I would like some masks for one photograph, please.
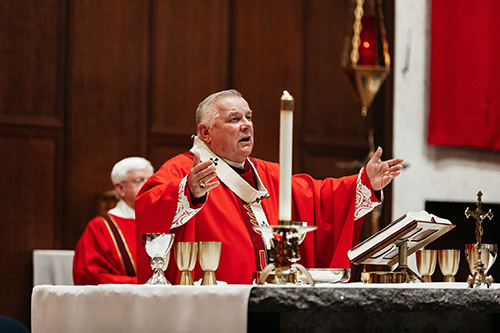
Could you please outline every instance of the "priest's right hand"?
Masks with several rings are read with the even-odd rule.
[[[188,175],[188,182],[190,191],[193,198],[200,198],[204,196],[207,192],[217,187],[220,183],[219,181],[215,181],[211,182],[210,181],[217,177],[216,172],[216,168],[211,160],[203,162],[201,162],[199,152],[194,152],[193,164],[191,169]]]

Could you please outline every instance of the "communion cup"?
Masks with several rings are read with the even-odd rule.
[[[482,244],[481,249],[481,261],[483,265],[484,275],[487,275],[488,271],[496,260],[497,252],[497,244]],[[470,271],[473,276],[478,273],[480,273],[478,270],[479,267],[477,266],[479,257],[478,244],[466,244],[465,251],[466,258],[469,264]]]
[[[455,276],[458,271],[460,259],[460,250],[456,249],[439,249],[438,252],[438,258],[440,269],[444,277],[443,282],[455,282]]]
[[[220,258],[221,250],[221,242],[216,242],[211,241],[207,242],[199,242],[198,249],[198,254],[199,262],[201,267],[204,272],[202,280],[201,285],[217,285],[217,279],[216,281],[215,271],[218,267]]]
[[[194,284],[191,272],[194,268],[196,261],[198,253],[198,242],[177,242],[174,247],[174,252],[177,265],[181,273],[178,281],[178,285],[194,285]]]
[[[437,261],[437,250],[420,250],[416,252],[416,261],[418,270],[421,275],[424,282],[432,282],[431,276],[434,273]]]
[[[174,241],[174,235],[165,233],[149,233],[145,234],[142,234],[141,237],[143,244],[147,253],[150,258],[150,263],[153,273],[146,283],[147,284],[170,285],[170,282],[165,277],[163,272],[166,270],[169,262],[169,253]]]

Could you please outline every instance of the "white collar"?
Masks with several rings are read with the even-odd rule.
[[[193,146],[191,151],[199,151],[201,161],[212,160],[216,168],[216,172],[219,179],[222,182],[227,186],[240,198],[245,202],[250,205],[254,203],[258,203],[265,198],[269,198],[269,194],[264,186],[252,162],[248,159],[246,160],[252,168],[256,176],[257,186],[257,190],[250,185],[237,173],[230,167],[226,161],[212,152],[209,148],[202,140],[195,136]]]
[[[234,168],[240,169],[244,169],[245,163],[245,162],[240,163],[231,161],[227,159],[222,158],[225,162]]]
[[[119,217],[127,219],[135,219],[135,209],[134,209],[128,205],[124,201],[120,199],[114,208],[108,211],[108,213],[116,216]]]

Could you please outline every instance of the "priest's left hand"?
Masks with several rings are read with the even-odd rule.
[[[385,161],[381,161],[380,159],[383,151],[381,147],[378,147],[371,159],[368,162],[366,166],[366,171],[369,178],[372,190],[377,191],[383,189],[387,185],[395,178],[399,175],[403,167],[402,165],[403,159],[399,158],[395,158],[390,160]]]

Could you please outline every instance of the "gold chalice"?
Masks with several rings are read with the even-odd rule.
[[[485,283],[489,289],[493,281],[493,277],[486,275],[496,259],[497,253],[497,244],[482,244],[480,249],[477,243],[475,244],[466,244],[465,251],[466,258],[468,262],[471,273],[467,280],[468,284],[470,288],[475,287],[473,288],[482,287]]]
[[[177,242],[174,247],[174,252],[176,260],[177,265],[181,273],[178,281],[178,285],[194,285],[194,284],[191,272],[194,268],[196,261],[198,253],[198,242]]]
[[[432,282],[431,277],[434,273],[437,261],[437,250],[420,250],[416,252],[416,256],[417,268],[421,275],[424,282]]]
[[[444,277],[444,282],[455,282],[455,276],[458,271],[460,259],[460,250],[456,249],[440,249],[438,252],[438,258],[440,269]]]
[[[199,242],[199,249],[198,253],[199,261],[200,265],[204,272],[202,281],[201,285],[217,285],[217,279],[216,281],[215,271],[218,267],[220,258],[221,250],[221,242],[215,242]]]

